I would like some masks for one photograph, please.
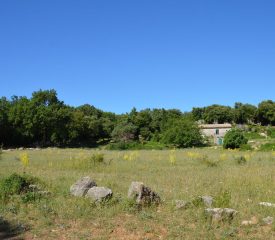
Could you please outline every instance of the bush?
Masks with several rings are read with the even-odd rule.
[[[94,165],[104,163],[104,154],[100,153],[96,153],[92,155],[90,159],[90,160]]]
[[[199,129],[197,125],[192,121],[188,119],[178,119],[180,120],[175,120],[169,123],[169,125],[166,130],[163,134],[162,138],[162,142],[166,144],[171,144],[177,147],[184,148],[200,146],[202,146],[203,142],[203,139]]]
[[[106,149],[111,150],[143,150],[141,149],[149,150],[153,150],[151,149],[157,150],[161,150],[167,148],[167,147],[165,144],[157,142],[151,142],[153,141],[146,142],[143,144],[137,142],[131,141],[133,142],[124,142],[110,143],[106,148]]]
[[[247,163],[247,159],[243,156],[240,156],[236,158],[236,160],[239,165],[243,165]]]
[[[129,142],[134,140],[138,137],[136,136],[137,132],[137,128],[134,124],[126,122],[121,122],[114,128],[111,134],[112,138],[115,142]]]
[[[107,147],[108,150],[127,150],[131,149],[134,150],[132,149],[138,150],[136,149],[141,149],[141,144],[140,144],[136,142],[118,142],[114,143],[110,143]]]
[[[226,149],[233,149],[240,148],[242,144],[247,144],[248,140],[244,135],[242,131],[238,129],[232,129],[225,134],[223,147]]]
[[[219,160],[209,159],[207,155],[204,155],[201,160],[202,160],[202,164],[203,163],[208,167],[217,167],[219,163]]]
[[[33,190],[29,187],[29,186],[38,182],[38,179],[35,178],[25,174],[21,176],[21,175],[15,173],[4,179],[0,182],[0,198],[2,201],[6,201],[10,196],[14,195],[25,194]]]
[[[231,197],[231,192],[227,190],[221,190],[214,198],[214,207],[221,208],[226,208],[230,207]]]

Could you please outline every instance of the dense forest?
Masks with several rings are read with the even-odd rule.
[[[181,147],[198,146],[203,142],[196,122],[213,123],[221,123],[250,124],[275,125],[275,102],[271,100],[263,101],[257,106],[248,104],[236,103],[233,108],[228,106],[216,105],[200,108],[195,108],[190,112],[184,112],[174,109],[167,110],[163,109],[147,109],[138,111],[134,108],[128,113],[120,115],[100,110],[91,105],[87,104],[77,107],[68,106],[62,101],[58,99],[56,90],[40,90],[33,93],[31,98],[14,96],[9,99],[3,96],[0,100],[0,143],[4,147],[15,147],[22,146],[26,147],[67,146],[96,146],[109,143],[122,143],[137,142],[142,144],[149,141],[175,144]]]

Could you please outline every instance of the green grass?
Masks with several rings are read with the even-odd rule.
[[[265,137],[260,135],[259,133],[255,132],[246,132],[244,133],[245,137],[249,140],[258,139],[265,139]]]
[[[269,227],[261,225],[261,219],[268,216],[275,216],[275,208],[258,207],[258,202],[265,201],[275,203],[275,152],[255,152],[249,151],[243,152],[209,148],[202,149],[166,150],[116,151],[82,149],[57,149],[31,150],[27,151],[30,161],[29,166],[25,168],[26,173],[40,179],[52,194],[46,198],[42,198],[38,201],[27,203],[22,202],[16,195],[9,202],[0,204],[0,214],[6,221],[20,223],[30,229],[21,235],[27,239],[275,239],[275,225]],[[210,224],[204,214],[204,208],[200,206],[184,210],[174,210],[174,201],[178,199],[190,201],[201,195],[210,195],[216,197],[218,203],[236,209],[239,213],[231,223]],[[109,202],[102,205],[93,204],[88,199],[71,197],[68,190],[74,182],[84,176],[89,176],[95,180],[99,186],[110,187],[114,193],[113,199]],[[161,205],[142,209],[138,209],[127,198],[128,187],[132,181],[142,181],[158,193],[163,200]],[[21,162],[17,160],[22,151],[15,151],[3,152],[0,162],[0,175],[2,179],[14,173],[22,174],[24,170]],[[104,154],[104,161],[96,164],[86,164],[86,160],[99,153]],[[241,226],[241,221],[250,219],[255,216],[260,222],[256,225],[245,227]],[[245,164],[240,164],[235,160],[242,156],[246,158]],[[171,154],[176,161],[171,162]]]
[[[271,143],[266,143],[260,146],[260,150],[263,151],[275,151],[275,143],[273,143],[269,142]]]

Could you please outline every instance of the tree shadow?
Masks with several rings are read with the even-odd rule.
[[[23,227],[19,225],[15,225],[8,222],[2,218],[0,216],[0,239],[3,240],[23,240],[23,238],[19,236],[19,235],[25,231],[24,227]]]

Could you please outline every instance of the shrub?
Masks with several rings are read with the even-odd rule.
[[[162,142],[166,144],[171,144],[177,147],[184,148],[199,146],[202,146],[203,140],[202,136],[198,127],[194,122],[188,119],[178,119],[180,120],[175,120],[169,123],[167,128],[164,132],[162,136]]]
[[[19,175],[15,173],[4,179],[0,182],[0,199],[6,201],[10,196],[15,195],[24,194],[32,190],[31,189],[29,186],[39,181],[35,178],[28,175]]]
[[[236,160],[239,165],[243,165],[247,163],[247,161],[246,157],[242,156],[240,156],[236,158]]]
[[[130,142],[121,142],[111,143],[108,145],[107,145],[106,149],[111,150],[142,150],[140,149],[150,150],[154,149],[155,150],[162,150],[168,147],[164,144],[163,143],[150,141],[146,142],[143,144],[136,142],[132,141]]]
[[[137,128],[134,124],[126,122],[121,122],[114,128],[111,134],[112,138],[115,142],[127,142],[135,140],[137,138],[136,133],[137,135]]]
[[[141,209],[141,205],[137,204],[135,200],[133,199],[125,199],[123,203],[122,202],[123,208],[123,210],[126,212],[132,213],[136,213],[140,211]]]
[[[219,160],[217,160],[209,159],[207,155],[203,155],[201,159],[202,163],[203,163],[208,167],[217,167],[219,163]]]
[[[92,165],[100,164],[104,162],[104,154],[100,153],[96,153],[94,154],[90,157],[90,161],[94,164]]]
[[[214,198],[214,206],[220,208],[226,208],[230,207],[231,196],[231,192],[226,190],[222,191],[219,192]]]
[[[238,129],[232,129],[225,134],[223,147],[226,149],[231,148],[229,149],[233,149],[240,148],[242,144],[247,144],[248,140],[245,137],[242,131]]]
[[[142,147],[142,145],[136,142],[130,141],[132,142],[122,142],[110,143],[107,147],[107,149],[112,150],[123,150],[134,149],[138,150],[136,149],[141,149]]]

